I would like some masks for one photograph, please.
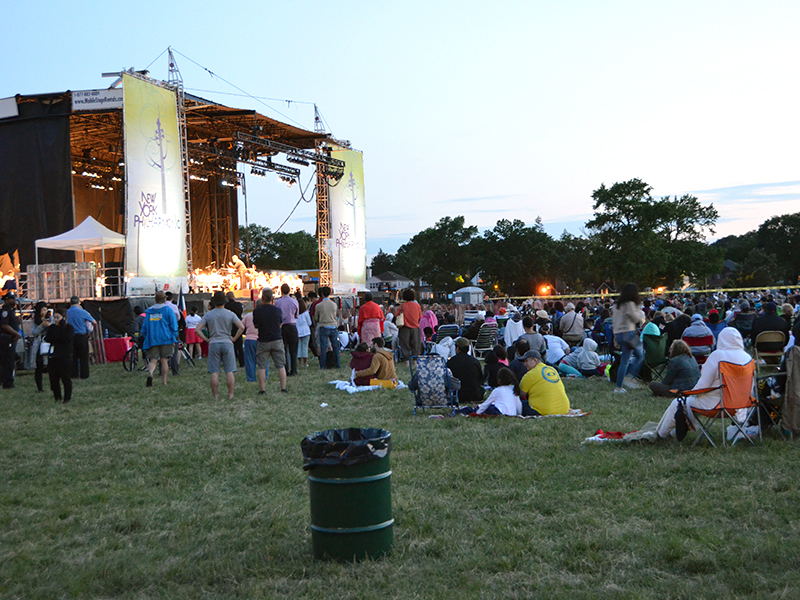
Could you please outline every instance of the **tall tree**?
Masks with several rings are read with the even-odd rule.
[[[465,218],[461,216],[453,217],[443,217],[433,227],[423,230],[398,249],[394,265],[397,272],[408,277],[423,279],[438,291],[453,291],[476,274],[475,260],[470,242],[477,234],[477,226],[465,226]]]
[[[544,230],[541,220],[538,218],[533,226],[528,226],[522,221],[516,219],[512,221],[504,219],[497,221],[495,227],[484,232],[483,236],[474,240],[474,250],[482,279],[491,286],[497,286],[498,291],[512,296],[529,295],[534,294],[537,283],[547,278],[548,270],[551,264],[553,252],[553,241]]]
[[[652,188],[639,178],[607,187],[603,184],[593,193],[595,217],[586,224],[595,243],[592,254],[592,264],[618,285],[629,280],[644,286],[676,285],[684,275],[697,279],[718,271],[721,264],[721,253],[704,244],[706,232],[712,233],[718,214],[713,206],[702,206],[695,197],[687,195],[680,198],[655,200],[651,195]]]
[[[758,246],[767,253],[777,257],[778,268],[775,274],[778,278],[782,279],[789,285],[795,286],[800,278],[800,225],[800,213],[794,213],[771,218],[763,223],[759,228],[756,235]]]
[[[373,257],[370,267],[372,271],[372,274],[376,276],[388,271],[393,271],[395,267],[394,268],[395,259],[394,255],[388,254],[379,249],[378,254]]]

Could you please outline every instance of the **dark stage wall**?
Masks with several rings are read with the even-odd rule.
[[[0,254],[18,249],[22,269],[35,262],[35,240],[60,234],[74,227],[71,188],[71,174],[69,120],[70,102],[65,94],[38,97],[19,104],[19,117],[0,120]],[[74,260],[74,252],[43,250],[39,254],[40,263],[66,262]]]

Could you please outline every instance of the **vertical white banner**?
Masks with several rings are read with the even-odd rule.
[[[125,144],[125,161],[127,188],[127,219],[126,266],[130,289],[147,293],[161,282],[174,282],[187,277],[187,256],[185,236],[185,212],[176,99],[175,92],[128,75],[123,75],[123,113]]]
[[[359,291],[367,291],[366,282],[366,220],[363,163],[363,156],[361,152],[350,150],[334,150],[331,157],[345,161],[344,175],[338,183],[329,185],[329,198],[331,221],[330,239],[331,267],[334,293],[353,294]]]

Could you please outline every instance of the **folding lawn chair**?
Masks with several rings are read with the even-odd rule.
[[[784,347],[786,344],[786,338],[783,332],[777,331],[765,331],[757,334],[753,349],[757,376],[761,376],[771,371],[778,371],[780,367],[780,363],[784,356]]]
[[[473,345],[473,353],[476,358],[480,358],[487,352],[493,349],[497,342],[497,325],[494,323],[484,323],[480,328],[477,338]]]
[[[657,381],[662,381],[668,362],[666,354],[667,336],[666,332],[660,335],[649,335],[647,334],[643,336],[643,343],[645,355],[645,362],[642,371],[642,377],[644,380]]]
[[[726,446],[727,431],[725,424],[726,417],[737,430],[731,445],[735,444],[741,438],[747,439],[752,445],[756,444],[746,433],[745,428],[753,411],[758,415],[758,424],[759,438],[762,442],[761,433],[760,413],[757,399],[752,396],[755,366],[753,360],[745,365],[739,365],[728,362],[719,362],[719,371],[722,385],[715,388],[708,388],[680,392],[679,400],[684,401],[689,397],[721,389],[722,397],[720,404],[711,409],[690,408],[686,405],[686,410],[691,410],[699,425],[699,431],[693,445],[697,445],[701,439],[705,438],[715,447],[710,430],[715,421],[720,421],[722,429],[722,446]],[[747,416],[740,422],[736,417],[736,412],[743,409],[747,410]]]
[[[419,407],[424,411],[427,408],[451,409],[454,416],[459,405],[457,391],[451,390],[446,360],[437,354],[432,354],[423,356],[412,356],[409,363],[412,377],[412,384],[415,402],[413,415]]]

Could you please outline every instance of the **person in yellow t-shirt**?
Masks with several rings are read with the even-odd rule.
[[[563,384],[556,369],[542,362],[540,353],[535,350],[530,350],[521,358],[528,370],[520,382],[520,389],[525,398],[523,402],[523,416],[539,415],[562,414],[568,413],[570,406]]]

